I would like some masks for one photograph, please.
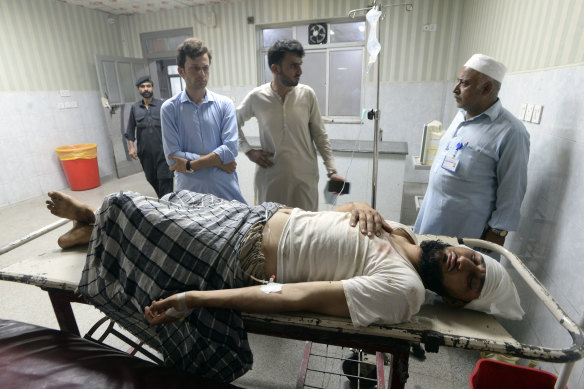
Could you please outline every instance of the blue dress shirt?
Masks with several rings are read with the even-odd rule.
[[[169,99],[163,105],[161,111],[163,143],[164,151],[169,167],[175,162],[167,158],[169,154],[191,160],[197,160],[201,156],[213,152],[217,154],[224,164],[235,161],[238,151],[238,129],[234,106],[230,99],[226,97],[207,90],[204,101],[199,107],[192,101],[184,91]],[[193,173],[183,173],[175,172],[177,186],[176,191],[184,189],[201,193],[209,193],[228,200],[235,200],[246,203],[241,193],[236,172],[228,173],[218,167],[215,166],[198,170]]]
[[[513,115],[502,107],[500,99],[482,114],[465,121],[466,111],[460,110],[442,138],[431,168],[428,186],[415,226],[414,231],[421,234],[433,234],[472,238],[480,238],[487,225],[494,228],[511,231],[518,228],[520,216],[520,207],[527,187],[527,169],[530,145],[530,137],[524,125]],[[442,166],[446,157],[459,162],[455,172],[446,169]]]

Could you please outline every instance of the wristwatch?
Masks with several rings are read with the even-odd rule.
[[[498,229],[490,227],[487,229],[493,233],[498,236],[503,237],[507,236],[508,232],[509,231],[503,230]]]
[[[194,171],[191,167],[191,162],[189,159],[186,163],[186,171],[192,173],[194,173]]]
[[[327,173],[327,177],[330,178],[333,174],[337,174],[337,171],[335,170],[331,170]]]

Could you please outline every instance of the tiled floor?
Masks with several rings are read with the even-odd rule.
[[[298,374],[303,356],[304,342],[250,334],[250,341],[254,356],[254,368],[234,383],[245,388],[295,388]],[[427,353],[426,361],[419,361],[414,358],[410,358],[409,372],[410,376],[406,384],[407,389],[457,389],[469,387],[468,378],[479,357],[478,353],[442,347],[437,354]],[[9,282],[0,281],[0,317],[28,322],[52,328],[58,328],[47,294],[37,287]],[[56,220],[46,209],[44,205],[45,198],[40,197],[0,208],[0,246],[13,241]],[[152,188],[147,184],[142,173],[119,179],[104,179],[100,187],[91,190],[76,192],[64,190],[84,202],[97,207],[105,195],[120,190],[131,190],[150,195],[154,195]],[[0,268],[8,266],[26,257],[35,256],[35,242],[56,242],[58,236],[71,227],[67,224],[27,244],[0,256]],[[79,304],[72,304],[81,332],[86,333],[103,315],[91,306]],[[315,382],[322,387],[349,388],[348,380],[336,381],[325,377]],[[329,348],[331,352],[345,356],[349,355],[349,350],[341,350],[337,348]],[[412,216],[404,209],[402,221],[408,223]],[[114,346],[124,349],[122,345],[111,342]],[[316,360],[311,360],[309,364],[317,364]]]

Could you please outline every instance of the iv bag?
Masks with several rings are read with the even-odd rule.
[[[374,7],[368,11],[366,15],[366,19],[368,22],[370,27],[370,31],[367,44],[367,50],[369,54],[369,58],[366,70],[366,73],[368,73],[370,69],[371,65],[375,63],[378,55],[381,49],[381,46],[377,38],[377,30],[379,17],[380,17],[382,12]]]

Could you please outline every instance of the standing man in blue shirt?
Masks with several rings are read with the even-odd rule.
[[[209,193],[228,200],[235,200],[246,203],[241,193],[236,172],[236,158],[238,150],[238,128],[234,105],[231,100],[224,96],[212,92],[206,88],[208,80],[212,54],[202,41],[189,37],[178,47],[177,61],[179,73],[186,85],[186,89],[165,102],[161,109],[164,152],[171,170],[175,171],[177,191],[185,189],[202,193]]]
[[[173,191],[173,174],[168,168],[163,151],[161,131],[161,108],[163,101],[153,97],[154,85],[149,75],[137,78],[136,86],[142,99],[132,105],[125,135],[128,144],[129,154],[135,160],[139,159],[147,180],[151,184],[159,198]],[[135,144],[137,140],[137,150]]]
[[[503,245],[508,231],[517,229],[520,217],[520,207],[527,187],[527,169],[530,145],[530,137],[521,121],[503,107],[498,95],[506,69],[503,64],[486,55],[475,54],[462,67],[453,91],[459,111],[441,141],[431,169],[428,187],[415,226],[415,233],[444,235],[471,238],[479,238]]]

